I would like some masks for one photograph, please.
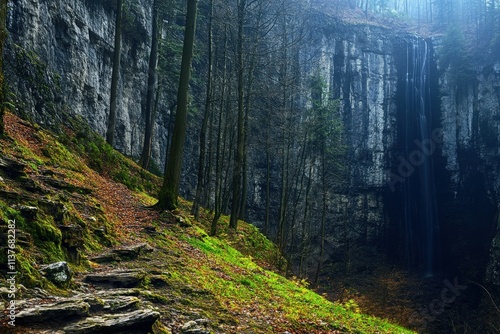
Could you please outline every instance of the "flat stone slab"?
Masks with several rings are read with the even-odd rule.
[[[63,328],[64,333],[69,334],[106,333],[136,333],[138,334],[147,333],[151,331],[153,325],[160,316],[158,312],[150,310],[138,310],[127,313],[113,314],[106,314],[87,318],[78,322],[67,326]]]
[[[140,294],[140,290],[138,289],[118,288],[117,289],[107,290],[99,290],[94,293],[94,295],[100,297],[101,299],[106,298],[108,298],[114,296],[139,296]]]
[[[102,294],[87,294],[79,295],[66,299],[69,301],[82,301],[90,305],[89,312],[90,315],[100,312],[110,312],[125,311],[138,308],[137,307],[141,300],[136,296],[124,295],[109,293],[105,293],[108,292],[104,290]]]
[[[90,307],[90,305],[84,301],[65,300],[54,302],[56,303],[43,304],[23,309],[16,316],[16,323],[22,324],[37,323],[41,323],[50,320],[64,321],[64,320],[73,318],[84,317],[88,315]]]
[[[111,312],[127,310],[134,308],[139,304],[140,300],[139,298],[132,296],[114,296],[111,298],[107,298],[105,297],[102,299],[104,303],[103,310],[106,311],[113,311]]]
[[[142,254],[148,253],[154,250],[149,244],[145,243],[133,245],[114,249],[104,254],[91,258],[92,261],[98,263],[102,263],[122,261],[128,261],[133,260],[137,258]]]
[[[118,256],[123,260],[129,260],[137,258],[139,255],[153,251],[152,247],[146,243],[140,243],[142,244],[138,244],[126,247],[114,249],[112,252]]]
[[[121,270],[117,271],[113,271],[102,273],[90,274],[85,277],[85,282],[97,285],[126,288],[130,288],[138,286],[143,280],[146,274],[142,271],[138,270]]]

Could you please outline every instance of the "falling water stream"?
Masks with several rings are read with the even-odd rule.
[[[430,76],[430,52],[428,42],[424,40],[418,39],[408,41],[406,45],[406,70],[404,90],[404,130],[405,134],[404,143],[404,148],[407,166],[407,179],[403,186],[404,198],[404,210],[405,256],[410,264],[421,267],[425,276],[433,276],[436,270],[438,229],[437,210],[435,195],[433,165],[433,155],[435,147],[432,136],[433,131],[432,124],[432,112]]]

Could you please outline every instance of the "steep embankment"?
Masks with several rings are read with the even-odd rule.
[[[75,121],[63,134],[56,136],[11,114],[5,118],[8,137],[1,139],[0,152],[0,224],[2,244],[8,239],[8,230],[15,220],[15,262],[18,273],[14,277],[17,291],[11,290],[7,253],[5,247],[1,257],[1,292],[4,300],[1,332],[38,333],[48,329],[71,333],[114,331],[118,332],[191,333],[266,333],[286,331],[296,333],[405,333],[409,331],[328,301],[308,289],[305,281],[285,279],[274,270],[282,261],[274,246],[253,227],[242,222],[237,233],[228,234],[226,218],[222,217],[220,238],[207,236],[211,213],[203,212],[201,221],[193,221],[188,212],[189,203],[184,203],[178,211],[160,213],[146,207],[156,201],[147,193],[156,193],[159,182],[158,178],[141,170],[133,163],[113,150],[84,126]],[[53,275],[46,265],[61,261],[68,263],[72,273],[67,273],[65,264],[58,264],[61,273]],[[12,296],[15,291],[15,328],[8,325]]]

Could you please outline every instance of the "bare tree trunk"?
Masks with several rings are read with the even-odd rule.
[[[299,275],[302,275],[304,268],[304,262],[306,254],[307,245],[306,238],[306,223],[308,220],[309,200],[309,196],[311,188],[312,174],[312,168],[313,164],[311,163],[309,167],[308,178],[306,189],[305,197],[304,212],[302,221],[301,240],[301,248],[299,266]]]
[[[114,134],[116,123],[117,96],[117,92],[119,69],[120,65],[121,45],[122,16],[123,8],[123,0],[117,0],[117,11],[115,27],[114,54],[113,64],[111,85],[110,100],[110,109],[108,121],[108,126],[106,136],[106,140],[109,145],[114,146]]]
[[[145,169],[149,168],[152,144],[152,140],[154,129],[154,100],[155,90],[157,82],[158,49],[159,31],[159,22],[158,17],[159,15],[158,0],[154,0],[152,11],[153,16],[152,29],[152,40],[149,63],[148,80],[145,115],[146,119],[144,140],[142,154],[141,153],[140,165]]]
[[[280,201],[279,218],[277,236],[277,241],[278,247],[283,254],[285,247],[285,227],[288,204],[288,195],[289,165],[290,137],[287,110],[287,101],[289,92],[288,89],[288,65],[289,67],[287,47],[288,41],[288,32],[286,20],[283,20],[282,44],[283,46],[281,59],[279,79],[281,86],[281,92],[282,134],[281,181],[281,190]]]
[[[214,145],[213,134],[215,126],[215,114],[213,104],[212,105],[212,109],[210,114],[208,132],[207,136],[208,138],[208,145],[207,149],[208,155],[207,167],[204,175],[205,185],[202,192],[200,201],[200,205],[211,209],[211,205],[210,200],[212,197],[212,186],[211,177],[213,174],[214,155],[213,153],[214,149]],[[212,92],[211,96],[212,100],[214,95]]]
[[[210,235],[215,236],[218,231],[218,221],[222,213],[223,207],[222,189],[223,185],[223,175],[222,170],[223,150],[222,146],[225,142],[225,137],[226,133],[224,130],[224,135],[222,139],[221,137],[223,113],[225,101],[227,68],[227,24],[224,27],[224,41],[223,62],[222,85],[221,92],[220,113],[218,123],[218,128],[216,144],[215,171],[214,200],[214,216],[212,221]]]
[[[252,49],[248,69],[245,103],[244,129],[248,129],[249,117],[251,102],[251,98],[254,80],[255,70],[257,62],[257,51],[260,40],[260,33],[262,17],[263,13],[261,4],[263,3],[259,1],[257,19],[255,23],[256,30],[253,34]],[[242,180],[242,191],[239,216],[243,221],[245,219],[248,191],[248,162],[247,164],[248,133],[244,131],[243,146],[244,151],[243,153]]]
[[[233,189],[231,213],[229,227],[236,231],[239,215],[241,195],[242,171],[244,159],[244,138],[245,134],[244,121],[244,75],[243,52],[243,33],[244,17],[246,4],[246,0],[238,0],[238,32],[237,49],[238,75],[237,79],[238,83],[238,103],[237,138],[237,145],[235,155],[235,163],[233,171]]]
[[[158,208],[171,210],[177,207],[180,179],[182,164],[184,144],[186,135],[187,121],[188,94],[192,59],[196,26],[197,4],[197,0],[187,0],[186,25],[184,38],[180,77],[177,98],[177,107],[175,123],[172,137],[172,141],[170,153],[166,168],[162,187],[159,196]]]
[[[281,182],[280,209],[278,228],[278,232],[277,239],[278,247],[282,254],[284,250],[286,243],[285,239],[286,217],[288,209],[289,187],[289,165],[290,145],[287,139],[284,136],[283,140],[288,142],[288,143],[283,143],[282,169]]]
[[[206,91],[205,110],[200,133],[200,148],[198,166],[198,175],[196,193],[191,212],[194,216],[195,220],[198,220],[199,216],[199,210],[202,192],[205,187],[204,180],[204,170],[206,150],[206,135],[208,123],[211,112],[211,104],[212,64],[212,28],[213,6],[213,0],[210,0],[210,10],[208,28],[208,67]]]
[[[295,179],[293,189],[298,189],[293,202],[293,211],[291,219],[291,242],[289,246],[287,268],[287,275],[292,262],[292,256],[294,256],[295,240],[296,240],[294,231],[295,231],[298,212],[300,207],[299,203],[303,200],[302,195],[303,190],[304,192],[304,185],[306,162],[307,145],[308,131],[304,131],[304,136],[302,148],[300,156],[297,159],[297,166],[295,170],[296,175],[294,179]]]
[[[322,153],[322,204],[321,227],[321,232],[320,239],[321,237],[320,248],[320,253],[318,261],[317,266],[314,283],[317,285],[319,280],[319,278],[322,268],[322,264],[324,255],[325,235],[326,216],[327,208],[327,193],[326,180],[325,173],[326,175],[325,164],[326,164],[325,157],[325,149],[323,146]],[[324,147],[324,142],[323,145]]]

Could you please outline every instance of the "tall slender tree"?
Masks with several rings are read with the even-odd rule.
[[[106,136],[106,140],[109,145],[114,146],[114,135],[116,123],[117,95],[118,79],[120,63],[121,47],[122,18],[123,14],[123,0],[117,0],[117,11],[115,23],[115,30],[114,51],[113,64],[111,84],[110,101],[110,107],[108,119],[108,126]]]
[[[204,115],[200,132],[200,148],[198,164],[198,175],[196,193],[192,208],[192,213],[197,220],[198,220],[200,203],[204,186],[204,182],[205,170],[204,170],[206,150],[206,143],[208,122],[211,115],[211,102],[212,80],[213,57],[212,37],[213,7],[213,0],[210,0],[209,5],[210,6],[208,24],[208,58],[207,81],[206,87],[205,108]]]
[[[228,81],[227,77],[228,69],[227,50],[228,46],[227,37],[228,33],[227,22],[224,25],[222,56],[222,74],[220,75],[221,79],[220,100],[218,123],[218,130],[216,136],[215,168],[214,200],[214,216],[212,222],[210,235],[216,235],[218,231],[218,221],[225,207],[223,190],[224,184],[223,161],[225,161],[225,144],[228,131],[223,128],[223,111],[229,109],[226,105],[230,100],[226,98],[226,90],[231,88],[225,83]],[[226,124],[229,123],[226,116]]]
[[[159,201],[156,206],[160,209],[166,209],[171,210],[177,207],[184,146],[186,134],[187,124],[188,94],[192,60],[196,27],[197,5],[197,0],[187,0],[186,20],[181,67],[177,97],[177,102],[176,115],[169,158],[166,164],[163,184],[159,194]]]
[[[231,214],[229,224],[230,228],[236,230],[239,216],[240,205],[241,197],[242,177],[244,158],[244,138],[245,134],[244,121],[244,71],[243,54],[244,24],[245,18],[246,0],[238,0],[238,26],[237,49],[237,84],[238,106],[237,129],[237,145],[235,153],[235,163],[233,173],[233,188]]]
[[[154,0],[153,3],[152,13],[153,18],[152,25],[152,39],[149,62],[148,71],[147,96],[146,95],[145,126],[145,131],[143,147],[140,161],[140,165],[145,169],[149,169],[152,145],[152,139],[154,131],[154,98],[157,81],[158,50],[159,34],[159,5],[158,0]]]

